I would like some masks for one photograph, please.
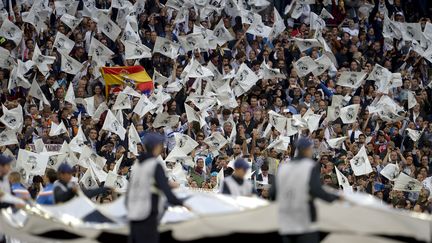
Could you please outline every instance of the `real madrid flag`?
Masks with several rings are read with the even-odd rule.
[[[355,176],[358,176],[368,174],[372,172],[373,171],[364,146],[362,146],[360,150],[358,152],[350,161],[351,167],[353,171]]]

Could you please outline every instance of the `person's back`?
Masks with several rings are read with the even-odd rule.
[[[53,191],[54,187],[54,183],[57,179],[57,174],[55,170],[51,169],[47,169],[47,170],[43,178],[46,184],[42,191],[40,191],[35,201],[39,204],[51,205],[54,204],[54,195]]]
[[[281,234],[288,234],[303,233],[313,231],[311,223],[310,207],[309,184],[311,172],[315,164],[311,159],[303,159],[301,160],[291,161],[280,166],[276,180],[276,187],[278,191],[277,199],[279,202],[279,222],[280,228],[279,230]]]
[[[21,183],[21,176],[19,172],[11,172],[9,176],[9,180],[11,185],[12,193],[16,196],[24,200],[29,200],[31,197],[29,192]]]

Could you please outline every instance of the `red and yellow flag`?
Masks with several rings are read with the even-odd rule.
[[[105,81],[107,95],[111,85],[112,86],[116,85],[121,86],[130,86],[133,88],[142,92],[150,92],[153,88],[153,81],[142,66],[119,66],[117,67],[101,67],[101,72],[102,76]]]

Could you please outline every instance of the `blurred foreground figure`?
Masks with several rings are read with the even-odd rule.
[[[145,149],[145,153],[141,154],[138,158],[138,164],[134,166],[126,198],[126,204],[128,211],[128,218],[130,222],[130,232],[129,243],[136,243],[142,242],[151,243],[155,243],[159,242],[159,233],[157,229],[159,208],[161,197],[161,192],[165,195],[169,203],[173,205],[181,205],[184,203],[174,195],[170,187],[160,160],[156,159],[163,151],[164,136],[154,133],[149,133],[143,136],[142,143]]]
[[[279,207],[279,232],[281,235],[284,243],[314,243],[319,242],[319,235],[315,226],[316,216],[316,209],[314,205],[314,198],[318,198],[330,202],[341,198],[340,196],[329,193],[322,189],[320,178],[320,167],[315,161],[311,159],[313,154],[313,142],[308,139],[300,138],[297,143],[298,156],[294,158],[286,164],[281,165],[276,178],[276,187],[273,187],[273,193],[276,193],[276,197]]]

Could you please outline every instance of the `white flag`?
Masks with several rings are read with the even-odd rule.
[[[94,100],[94,96],[90,97],[84,99],[85,109],[88,115],[92,117],[95,113]]]
[[[165,38],[157,36],[156,41],[154,46],[153,53],[159,53],[163,55],[172,59],[174,59],[178,56],[178,52],[180,47],[180,45],[169,40]]]
[[[188,166],[193,167],[196,165],[191,156],[188,156],[183,153],[180,149],[176,148],[174,148],[168,155],[165,159],[165,162],[173,162],[184,165]]]
[[[65,35],[60,32],[57,32],[56,37],[54,41],[53,45],[57,50],[58,51],[67,55],[71,52],[75,45],[75,42],[70,39]]]
[[[119,93],[112,108],[112,110],[116,110],[131,109],[131,103],[130,99],[128,95],[124,93]]]
[[[334,17],[325,9],[327,8],[322,8],[320,15],[321,18],[325,19],[327,18],[334,19]]]
[[[129,151],[133,153],[134,155],[138,155],[138,151],[137,146],[138,143],[141,143],[141,140],[137,131],[133,123],[131,123],[128,133],[128,143]]]
[[[44,175],[47,165],[49,157],[47,155],[34,153],[23,149],[19,149],[17,161],[17,167],[25,168],[26,171],[33,175]]]
[[[293,65],[299,77],[303,77],[307,75],[318,67],[314,60],[309,56],[304,56],[295,62],[294,65]]]
[[[3,23],[0,28],[0,36],[2,36],[6,38],[7,39],[11,40],[17,45],[19,45],[21,41],[22,37],[22,30],[17,26],[6,18],[4,20],[3,18]]]
[[[2,47],[0,47],[0,67],[2,68],[9,69],[13,66],[16,66],[17,64],[14,59],[11,55],[10,51]]]
[[[174,133],[175,143],[175,147],[172,149],[174,150],[178,149],[180,151],[185,155],[186,155],[193,151],[199,144],[193,139],[187,135],[186,134],[178,133]]]
[[[17,136],[16,135],[16,131],[12,130],[4,130],[4,131],[0,133],[0,146],[12,145],[13,144],[18,144]]]
[[[71,82],[66,93],[64,100],[69,103],[73,105],[74,110],[76,110],[75,94],[74,93],[73,82]]]
[[[154,70],[153,76],[152,80],[157,84],[162,85],[170,81],[170,79],[166,77],[161,74],[156,70]]]
[[[88,168],[84,174],[81,178],[79,182],[84,188],[88,190],[92,189],[96,189],[100,187],[99,186],[96,180],[96,177],[91,169],[92,168]]]
[[[121,32],[121,28],[106,15],[102,13],[103,14],[99,14],[98,28],[109,38],[113,41],[115,42],[120,34]]]
[[[314,76],[318,76],[322,74],[333,65],[331,60],[327,54],[325,54],[314,60],[317,65],[317,68],[312,71],[312,72]]]
[[[399,23],[399,24],[401,31],[403,40],[408,41],[414,41],[412,40],[420,41],[422,38],[422,28],[420,23]]]
[[[358,112],[359,112],[360,105],[358,104],[352,104],[354,105],[347,106],[340,109],[340,116],[344,124],[348,124],[356,122]]]
[[[125,28],[121,37],[121,39],[123,42],[123,43],[127,41],[137,43],[141,43],[141,40],[139,36],[135,31],[132,26],[130,22],[127,22]]]
[[[102,129],[105,130],[109,131],[116,134],[120,137],[121,141],[125,139],[126,130],[120,122],[119,122],[111,111],[112,110],[108,110],[108,112],[103,125]]]
[[[18,105],[18,107],[8,110],[3,104],[2,106],[3,110],[3,114],[0,118],[0,120],[8,129],[13,130],[18,130],[22,127],[23,123],[23,113],[21,105]]]
[[[355,89],[356,89],[361,85],[367,74],[366,72],[357,72],[343,71],[345,72],[341,72],[341,74],[337,82],[337,84],[345,87],[349,87]]]
[[[70,147],[73,152],[80,153],[82,152],[83,146],[85,146],[84,142],[88,141],[87,140],[85,136],[81,126],[79,126],[78,131],[75,137],[73,138],[69,144]]]
[[[290,137],[284,136],[280,136],[271,143],[269,145],[266,149],[274,149],[280,152],[285,151],[286,151],[290,143]]]
[[[397,178],[400,173],[400,171],[398,165],[389,163],[391,164],[387,164],[380,172],[380,174],[384,176],[386,178],[391,181],[393,181]]]
[[[335,149],[340,149],[340,147],[341,147],[343,143],[347,138],[346,136],[342,137],[341,137],[327,140],[328,145],[332,148]]]
[[[67,133],[67,129],[62,121],[58,126],[55,122],[51,122],[51,126],[49,134],[49,136],[57,136],[64,133]]]
[[[350,164],[355,176],[358,176],[368,174],[372,172],[373,171],[369,160],[366,151],[365,146],[363,145],[356,155],[350,160]]]
[[[42,55],[42,54],[37,44],[35,47],[33,55],[32,60],[38,68],[41,73],[45,75],[47,75],[48,74],[50,70],[48,66],[49,64],[53,64],[56,59],[56,58],[52,56],[48,56]]]
[[[146,95],[141,95],[141,97],[137,104],[136,105],[133,111],[134,113],[138,114],[141,119],[147,112],[148,112],[158,107],[150,101],[147,97]]]
[[[68,1],[54,1],[56,14],[58,16],[63,16],[61,15],[68,14],[74,16],[76,13],[78,7],[79,1],[72,1],[68,0]]]
[[[32,83],[29,91],[29,95],[43,102],[44,104],[49,105],[50,105],[49,101],[47,100],[40,87],[37,81],[35,79]]]
[[[336,174],[338,181],[339,185],[342,186],[344,192],[347,193],[351,193],[353,192],[353,188],[352,187],[349,183],[348,178],[339,171],[337,167],[335,167]]]
[[[231,34],[226,28],[225,29],[224,23],[222,18],[217,25],[215,27],[213,31],[213,35],[217,38],[217,42],[220,46],[226,43],[227,42],[235,39]]]
[[[257,21],[255,20],[253,24],[251,25],[250,26],[246,32],[255,36],[260,36],[266,38],[268,38],[271,32],[272,32],[272,28],[268,26],[265,25],[261,20]]]
[[[184,104],[185,108],[188,122],[196,121],[200,123],[200,128],[201,128],[206,125],[205,117],[204,117],[202,113],[201,114],[197,112],[191,107],[187,104],[186,103]]]
[[[71,15],[67,14],[63,14],[61,18],[60,19],[63,23],[69,27],[72,31],[79,25],[82,20],[82,18],[77,18]]]
[[[321,30],[325,28],[326,26],[326,24],[324,20],[319,16],[313,12],[311,12],[309,17],[310,23],[310,29],[315,30]]]
[[[414,129],[407,128],[408,136],[415,142],[417,142],[420,138],[422,134],[422,131],[412,130]]]
[[[192,57],[190,68],[191,69],[187,71],[187,75],[185,75],[189,78],[201,78],[213,76],[213,74],[211,70],[201,65],[198,61],[193,58]],[[186,68],[185,69],[186,71]]]
[[[64,54],[60,52],[61,56],[61,71],[62,71],[69,74],[75,75],[80,72],[83,68],[83,64],[82,64],[77,60],[70,56],[66,54]]]
[[[141,96],[142,95],[135,90],[129,86],[127,86],[120,92],[131,96],[140,98]]]
[[[123,193],[126,192],[126,189],[128,185],[128,183],[127,179],[123,176],[117,174],[112,171],[109,171],[106,177],[105,184],[103,184],[107,187],[115,189],[113,190],[119,193]]]
[[[260,67],[262,77],[259,78],[265,79],[282,78],[286,78],[285,74],[281,73],[279,68],[271,68],[263,61]]]
[[[413,91],[408,91],[408,109],[410,109],[414,107],[416,104],[417,106],[417,101],[415,95]]]
[[[178,125],[179,120],[179,116],[177,115],[170,115],[167,113],[161,113],[157,115],[153,123],[153,127],[155,128],[164,127],[173,127]]]
[[[312,132],[318,129],[319,125],[319,121],[320,121],[322,115],[317,114],[313,114],[309,116],[308,116],[307,120],[306,118],[308,128],[310,132]]]
[[[146,46],[140,43],[137,43],[133,41],[124,41],[125,49],[125,59],[133,59],[150,58],[152,57],[151,50]]]
[[[410,192],[417,192],[421,190],[423,186],[421,182],[409,176],[404,173],[400,173],[394,181],[394,185],[393,190],[403,191]]]
[[[91,41],[89,52],[89,56],[101,58],[105,57],[109,57],[115,54],[107,47],[95,38],[93,37]]]
[[[273,11],[274,15],[274,23],[271,31],[269,35],[269,39],[272,40],[276,38],[284,31],[286,27],[284,21],[275,7]]]
[[[234,79],[232,83],[234,93],[237,97],[247,92],[248,91],[255,85],[259,78],[245,63],[243,63],[238,70]]]
[[[206,138],[203,142],[210,146],[210,150],[214,151],[215,150],[219,150],[226,145],[228,141],[223,136],[220,132],[216,132],[211,135],[211,136]]]
[[[201,48],[207,45],[208,48],[208,40],[204,39],[202,33],[198,33],[194,32],[195,33],[191,33],[185,36],[179,36],[178,38],[180,43],[182,47],[186,52],[194,50],[198,48]],[[194,26],[194,30],[196,29]]]

